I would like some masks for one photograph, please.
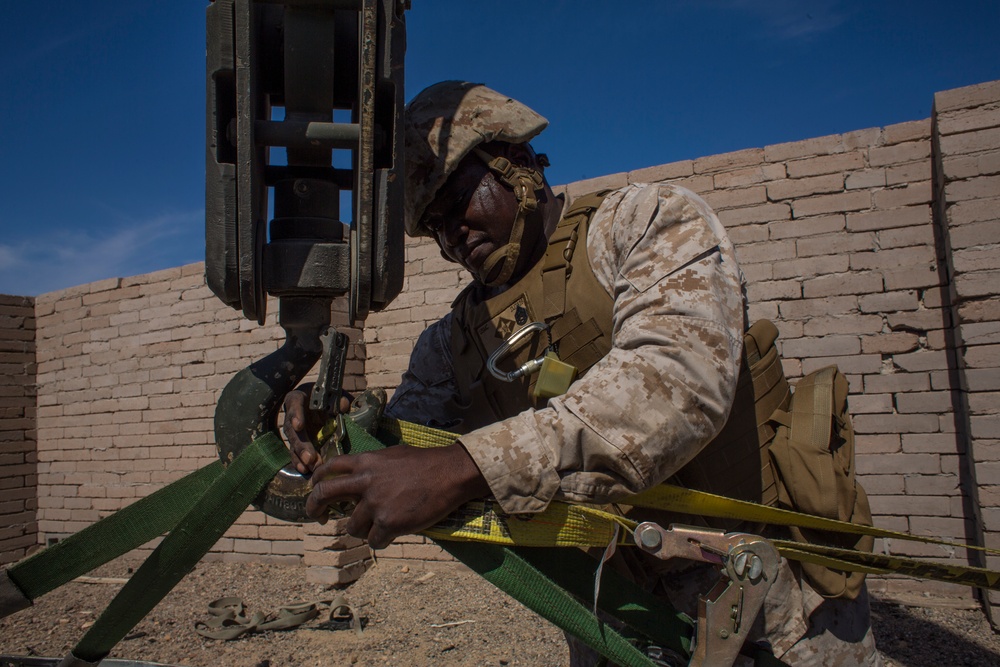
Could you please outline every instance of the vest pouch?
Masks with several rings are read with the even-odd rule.
[[[873,522],[867,496],[855,478],[854,430],[847,408],[848,381],[834,365],[811,373],[796,382],[788,411],[776,410],[771,420],[778,425],[769,452],[777,477],[779,506],[813,515],[870,526]],[[809,563],[800,563],[803,573],[815,589],[824,597],[854,599],[860,592],[865,579],[865,573],[847,572]],[[873,537],[835,533],[790,527],[791,536],[796,541],[871,552],[874,545]]]
[[[733,402],[728,419],[716,437],[668,481],[674,484],[740,500],[772,506],[779,502],[774,470],[767,450],[776,432],[771,417],[776,411],[788,408],[790,398],[789,389],[775,343],[779,331],[769,320],[759,320],[745,332],[741,367]],[[701,516],[698,520],[712,528],[728,531],[759,532],[764,527],[733,519],[711,519]]]

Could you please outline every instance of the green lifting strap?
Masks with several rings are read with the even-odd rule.
[[[556,584],[512,549],[495,545],[460,542],[437,541],[438,545],[504,592],[561,629],[575,636],[616,664],[629,667],[654,667],[655,663],[614,629],[604,623],[567,591]]]
[[[246,509],[252,501],[281,468],[290,463],[290,455],[283,442],[277,435],[269,432],[253,441],[216,479],[123,587],[73,651],[74,657],[89,662],[96,662],[104,658],[117,643],[188,573]]]
[[[173,528],[224,471],[221,462],[216,461],[143,498],[11,567],[7,574],[29,600],[34,600],[76,578],[148,542]]]

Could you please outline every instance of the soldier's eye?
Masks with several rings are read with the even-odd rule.
[[[425,219],[422,225],[432,234],[437,234],[441,229],[443,227],[444,221],[443,217],[437,216],[433,216]]]

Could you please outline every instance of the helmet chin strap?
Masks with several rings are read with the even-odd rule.
[[[510,160],[502,156],[493,156],[479,148],[472,149],[499,178],[503,183],[513,190],[519,205],[508,242],[487,257],[477,277],[481,282],[491,287],[505,284],[512,277],[521,249],[521,240],[527,215],[537,209],[538,200],[535,192],[544,189],[544,178],[540,172],[532,168],[514,165]],[[501,262],[500,272],[490,281],[489,276]]]

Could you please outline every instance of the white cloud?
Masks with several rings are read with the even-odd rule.
[[[196,261],[203,247],[189,242],[194,228],[201,231],[204,217],[203,210],[159,215],[151,219],[120,224],[103,233],[70,229],[48,230],[42,235],[35,236],[14,244],[0,244],[0,293],[31,296],[107,278],[129,276]],[[183,259],[178,259],[178,251],[183,252]]]
[[[834,30],[844,23],[849,17],[850,11],[843,7],[841,0],[707,0],[702,0],[694,5],[709,6],[717,9],[737,11],[748,15],[761,21],[764,32],[761,37],[777,39],[798,40]]]

